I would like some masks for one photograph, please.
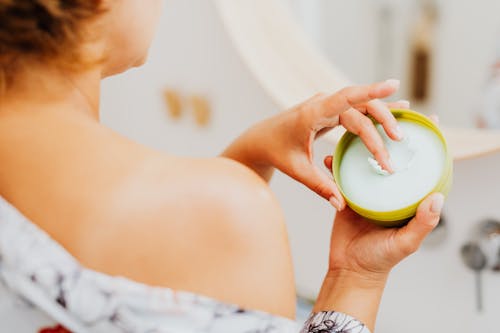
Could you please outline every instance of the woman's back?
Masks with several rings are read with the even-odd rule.
[[[266,184],[252,172],[237,163],[223,159],[184,159],[172,157],[138,145],[102,126],[86,114],[68,110],[65,106],[49,108],[40,107],[29,110],[1,110],[0,115],[0,194],[50,235],[86,266],[111,275],[120,275],[145,283],[201,293],[221,300],[286,316],[294,316],[294,294],[291,264],[282,214]]]

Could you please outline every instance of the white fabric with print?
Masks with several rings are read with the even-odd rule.
[[[113,333],[124,332],[133,333],[202,332],[234,333],[281,332],[299,332],[301,326],[293,321],[261,312],[249,311],[198,295],[147,286],[123,278],[113,277],[83,268],[67,251],[0,197],[0,332],[37,332],[43,327],[59,324],[76,333],[92,332]],[[360,322],[346,315],[335,312],[325,312],[311,315],[301,332],[368,333],[368,329]]]

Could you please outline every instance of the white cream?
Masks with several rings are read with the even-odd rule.
[[[445,149],[441,140],[432,130],[412,122],[403,120],[399,123],[405,134],[405,139],[400,142],[393,141],[387,137],[381,126],[377,124],[377,129],[381,135],[388,150],[395,170],[394,174],[389,174],[378,165],[359,137],[354,138],[346,149],[340,165],[340,178],[341,186],[345,194],[352,202],[365,209],[382,212],[400,209],[416,203],[432,190],[440,180],[445,166]]]

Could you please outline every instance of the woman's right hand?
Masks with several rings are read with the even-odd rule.
[[[274,167],[303,184],[327,200],[338,210],[342,210],[346,203],[333,179],[314,164],[313,143],[323,132],[341,125],[349,131],[359,136],[368,149],[385,171],[393,172],[388,153],[381,136],[374,124],[372,118],[380,123],[391,140],[402,140],[404,135],[390,108],[409,108],[409,101],[402,101],[391,103],[385,103],[380,100],[394,94],[399,88],[400,82],[395,79],[369,85],[348,87],[331,94],[318,94],[284,112],[278,114],[257,124],[249,129],[227,148],[222,155],[246,165],[268,182]]]
[[[379,304],[388,274],[394,266],[417,250],[424,239],[438,224],[445,197],[439,193],[429,195],[419,206],[416,215],[406,226],[399,228],[386,228],[378,226],[357,214],[349,208],[337,213],[331,237],[329,264],[329,269],[315,307],[315,311],[325,311],[334,310],[348,314],[362,321],[372,330],[374,326]]]

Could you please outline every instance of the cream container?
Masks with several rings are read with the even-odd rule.
[[[395,173],[390,174],[381,168],[358,136],[348,132],[343,135],[336,147],[332,169],[335,180],[349,207],[359,214],[371,220],[378,225],[389,227],[401,226],[414,216],[417,208],[421,201],[432,192],[439,192],[447,195],[451,187],[453,170],[452,159],[445,138],[437,126],[424,115],[410,110],[392,110],[393,114],[399,123],[405,135],[404,139],[400,141],[392,141],[385,133],[381,125],[376,123],[377,129],[381,135],[389,152]]]

